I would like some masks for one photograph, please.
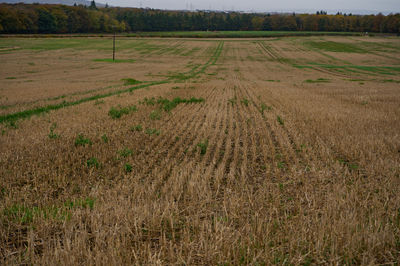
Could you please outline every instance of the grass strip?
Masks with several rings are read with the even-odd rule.
[[[67,102],[65,101],[59,104],[49,105],[19,112],[3,115],[0,116],[0,123],[4,123],[28,118],[34,115],[39,115],[43,113],[46,113],[53,110],[57,110],[62,108],[76,105],[87,102],[104,98],[128,92],[156,85],[168,83],[168,81],[156,81],[150,83],[137,86],[108,93],[95,95],[90,97],[83,98],[76,101]]]

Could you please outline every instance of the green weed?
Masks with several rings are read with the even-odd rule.
[[[240,102],[246,106],[248,106],[249,102],[249,100],[245,98],[241,100],[242,101]]]
[[[149,106],[149,105],[154,106],[156,103],[156,99],[154,97],[150,98],[146,98],[148,97],[144,98],[144,100],[139,102],[139,104],[141,104]]]
[[[208,139],[204,140],[204,141],[197,144],[198,145],[196,146],[200,148],[200,154],[202,155],[206,154],[207,149],[208,145]]]
[[[32,224],[35,220],[39,219],[61,221],[65,221],[70,219],[72,215],[72,211],[75,209],[84,209],[88,208],[93,211],[95,200],[96,199],[88,198],[85,199],[79,199],[72,201],[66,201],[63,205],[59,206],[32,206],[32,207],[19,204],[15,204],[9,207],[7,207],[1,212],[1,216],[5,217],[8,221],[26,225]]]
[[[264,103],[261,103],[260,110],[260,112],[263,116],[264,112],[265,111],[268,110],[266,111],[272,110],[272,107],[269,106]]]
[[[234,98],[228,99],[228,102],[233,106],[236,104],[237,100],[236,95]]]
[[[172,100],[171,101],[167,99],[160,97],[157,101],[157,103],[161,105],[161,107],[164,111],[169,112],[173,109],[177,107],[176,106],[182,103],[188,104],[195,103],[201,103],[205,101],[203,98],[198,98],[192,97],[189,99],[183,99],[179,97],[175,98]]]
[[[316,80],[313,80],[309,79],[304,81],[304,82],[309,83],[328,83],[331,81],[328,79],[320,78]]]
[[[104,143],[108,143],[109,140],[107,135],[105,134],[101,136],[102,139]]]
[[[286,163],[283,161],[277,163],[277,167],[280,169],[285,169],[286,167]]]
[[[132,155],[133,153],[133,151],[132,150],[128,148],[125,148],[119,151],[118,152],[118,153],[120,156],[125,158]]]
[[[131,164],[127,163],[124,165],[125,172],[128,173],[132,172],[133,168]]]
[[[6,123],[6,127],[10,129],[17,129],[18,127],[18,126],[15,120],[11,120]]]
[[[400,83],[400,80],[387,79],[382,81],[385,83]]]
[[[265,104],[266,103],[261,103],[260,110],[260,111],[263,116],[264,112],[264,111],[268,111],[272,110],[272,107]]]
[[[98,158],[93,157],[93,158],[88,159],[86,163],[87,167],[89,168],[93,167],[95,168],[99,168],[100,165],[97,159]]]
[[[6,77],[5,79],[9,80],[13,80],[17,78],[15,77]]]
[[[388,66],[371,66],[349,65],[335,65],[325,64],[313,63],[309,63],[309,65],[298,65],[294,64],[293,66],[300,69],[308,68],[312,69],[315,66],[331,70],[334,70],[340,72],[349,72],[353,73],[363,74],[363,71],[366,72],[374,73],[384,75],[397,75],[400,71],[400,67]]]
[[[148,128],[147,130],[146,128],[146,134],[151,135],[155,135],[159,136],[161,133],[161,131],[160,130]]]
[[[160,120],[162,115],[160,110],[153,110],[150,114],[150,119],[153,120]]]
[[[352,163],[348,160],[344,159],[338,159],[338,161],[347,167],[348,167],[349,170],[356,170],[360,167],[355,163]]]
[[[277,120],[280,125],[284,125],[284,120],[279,116],[277,116]]]
[[[143,129],[142,125],[138,124],[140,125],[133,126],[129,129],[132,131],[142,131]]]
[[[136,112],[138,110],[136,106],[135,105],[126,107],[121,107],[119,104],[119,106],[111,108],[108,113],[113,119],[117,119],[121,117],[124,115],[128,114],[132,112]]]
[[[75,146],[80,146],[91,145],[92,143],[92,142],[89,138],[85,138],[82,134],[78,134],[78,136],[75,140]]]
[[[60,137],[60,135],[59,135],[55,133],[54,134],[54,130],[57,126],[57,124],[55,123],[53,123],[50,128],[50,132],[48,136],[50,139],[56,139]]]
[[[134,85],[139,84],[142,82],[135,79],[129,78],[126,79],[122,79],[123,82],[124,80],[124,85]]]

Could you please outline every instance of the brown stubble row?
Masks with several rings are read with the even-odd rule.
[[[248,59],[248,55],[259,56],[256,42],[227,42],[216,66],[210,66],[206,73],[223,69],[214,76],[201,78],[201,83],[164,84],[108,98],[100,106],[90,102],[56,111],[44,116],[20,122],[20,128],[9,132],[0,139],[2,145],[0,166],[2,185],[8,190],[1,198],[0,210],[17,203],[27,206],[59,206],[69,200],[89,197],[96,199],[93,210],[86,208],[74,209],[69,220],[57,220],[38,217],[28,226],[1,216],[0,249],[5,263],[70,264],[221,264],[300,264],[309,262],[315,264],[364,264],[395,263],[399,257],[399,237],[398,212],[400,199],[398,170],[399,158],[395,147],[400,147],[398,136],[398,93],[394,84],[367,83],[362,88],[325,72],[323,76],[335,81],[327,84],[306,84],[301,81],[322,77],[320,72],[299,70],[278,61]],[[203,97],[206,102],[198,104],[180,104],[169,113],[163,112],[160,120],[150,120],[149,115],[157,107],[137,104],[143,99],[160,96],[167,98]],[[119,104],[123,106],[136,104],[139,110],[114,121],[108,115],[108,109]],[[130,127],[139,125],[160,130],[162,134],[149,136],[144,132],[131,132]],[[73,142],[79,132],[93,141],[91,146],[75,147]],[[57,123],[56,133],[61,135],[60,139],[49,140],[48,134],[51,123]],[[96,157],[102,165],[99,169],[86,167],[86,159]],[[118,152],[124,148],[132,149],[134,155],[118,160]],[[356,94],[364,94],[372,103],[360,106]],[[202,155],[197,144],[207,140],[207,152]],[[130,162],[134,171],[126,174],[123,165]],[[262,103],[273,108],[260,113]],[[109,143],[103,143],[101,137],[105,133],[109,138]],[[375,90],[384,91],[381,103]],[[273,43],[275,51],[279,51],[279,43]],[[278,115],[284,120],[283,126],[277,120]],[[358,164],[356,169],[351,169],[350,164]],[[203,51],[212,46],[207,42]],[[282,80],[273,83],[265,80]],[[288,45],[281,39],[282,47]],[[233,105],[229,99],[237,99]]]
[[[369,127],[373,125],[380,127],[382,123],[391,121],[392,125],[398,128],[395,109],[391,110],[391,114],[377,110],[368,109],[368,117],[364,109],[361,113],[360,107],[344,103],[342,95],[332,95],[328,98],[319,96],[324,89],[320,84],[312,93],[308,90],[293,88],[284,89],[270,85],[269,89],[272,93],[272,97],[280,100],[281,112],[285,113],[285,120],[296,117],[296,121],[291,121],[288,125],[296,125],[298,131],[302,132],[305,141],[315,140],[314,145],[312,141],[310,143],[316,151],[320,150],[318,158],[328,162],[330,167],[334,166],[331,160],[336,161],[339,154],[359,162],[364,171],[359,171],[355,176],[344,169],[348,180],[342,180],[348,187],[353,181],[364,189],[368,187],[367,191],[351,191],[353,203],[363,205],[357,209],[367,208],[374,205],[373,201],[380,202],[378,209],[383,212],[384,207],[379,197],[387,198],[385,204],[391,203],[390,210],[394,213],[398,205],[397,186],[386,187],[387,191],[382,195],[376,195],[383,186],[390,184],[398,184],[398,177],[396,178],[397,165],[399,161],[395,149],[398,145],[398,141],[391,138],[387,139],[385,131],[391,129],[386,126],[385,130]],[[343,112],[348,116],[339,120],[334,118],[343,116]],[[385,224],[388,220],[381,220],[381,224]],[[381,132],[382,136],[378,137],[377,131]],[[312,103],[314,108],[310,108],[310,102]],[[371,197],[370,193],[377,193]],[[316,97],[315,101],[310,96]],[[392,147],[387,149],[388,144]],[[338,173],[339,177],[344,174]],[[393,96],[398,97],[394,92]],[[394,132],[388,135],[393,136]],[[376,163],[371,164],[372,160]],[[392,88],[388,86],[387,90]],[[385,146],[383,141],[387,142]]]

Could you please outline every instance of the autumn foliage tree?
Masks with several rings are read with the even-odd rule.
[[[275,31],[320,31],[343,32],[366,32],[395,33],[400,34],[400,14],[391,14],[386,16],[381,14],[375,15],[355,15],[338,13],[334,15],[329,15],[324,11],[319,11],[315,14],[252,14],[233,12],[229,13],[221,12],[211,12],[199,11],[195,12],[173,11],[168,11],[149,9],[127,8],[98,8],[93,0],[90,6],[74,6],[39,4],[0,4],[0,33],[103,33],[112,32],[114,28],[119,32],[154,31],[221,31],[226,30],[235,31],[239,30],[248,31],[254,30]]]

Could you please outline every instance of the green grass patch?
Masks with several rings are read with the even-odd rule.
[[[125,148],[119,151],[118,150],[118,154],[122,157],[125,158],[132,155],[133,153],[134,152],[130,149],[125,147]]]
[[[93,158],[88,159],[86,163],[86,164],[88,168],[96,168],[96,169],[100,167],[100,162],[99,164],[98,159],[93,157]]]
[[[18,78],[14,77],[6,77],[5,79],[10,80],[14,80]]]
[[[101,137],[101,138],[104,143],[108,143],[109,139],[107,135],[105,134],[104,133]]]
[[[165,98],[160,97],[159,99],[158,97],[157,103],[160,104],[162,110],[169,112],[175,108],[180,104],[183,103],[188,104],[197,103],[201,103],[205,101],[203,98],[198,98],[192,97],[188,99],[183,99],[179,97],[174,98],[173,100],[169,100]]]
[[[161,133],[161,131],[156,129],[149,128],[145,130],[146,134],[151,135],[155,135],[159,136]]]
[[[277,116],[277,120],[280,125],[284,125],[284,120],[279,116]]]
[[[345,79],[348,81],[357,82],[362,82],[366,80],[361,79]]]
[[[149,106],[154,106],[157,102],[155,97],[149,98],[146,97],[142,100],[144,101],[139,101],[139,104]]]
[[[162,114],[160,110],[153,110],[150,114],[150,119],[153,120],[160,120],[162,116]]]
[[[308,41],[304,43],[304,44],[309,47],[315,49],[317,49],[329,52],[336,52],[355,53],[367,53],[368,51],[354,44],[348,43],[344,43],[329,41]]]
[[[118,119],[122,117],[124,115],[126,115],[132,112],[136,112],[138,110],[136,106],[135,105],[131,106],[123,107],[119,105],[116,107],[112,107],[109,111],[108,113],[110,117],[114,119]]]
[[[357,170],[359,167],[359,165],[355,163],[353,163],[346,159],[338,159],[339,162],[345,166],[351,171],[353,170]]]
[[[272,107],[265,104],[266,103],[261,103],[259,110],[262,115],[263,116],[264,116],[264,112],[267,111],[273,110],[272,109]]]
[[[249,104],[249,100],[246,98],[245,98],[241,100],[241,103],[245,105],[246,106],[250,105]]]
[[[57,124],[55,123],[53,123],[50,128],[50,132],[48,136],[51,139],[56,139],[60,137],[61,136],[55,133],[54,132],[55,128],[56,130]]]
[[[132,131],[136,131],[139,132],[143,130],[143,129],[142,125],[138,124],[140,125],[133,126],[129,129]]]
[[[382,82],[387,83],[400,83],[400,80],[386,79],[387,80],[383,80]]]
[[[233,106],[236,104],[237,100],[236,96],[233,98],[228,99],[228,102]]]
[[[304,81],[306,83],[329,83],[330,81],[329,79],[321,78],[314,80],[309,79]]]
[[[84,134],[78,134],[77,138],[75,140],[75,146],[78,147],[76,146],[81,146],[92,145],[92,141],[88,138],[86,138],[82,135]]]
[[[400,71],[400,67],[388,66],[371,66],[349,65],[333,65],[327,64],[309,63],[309,65],[292,65],[295,67],[301,69],[319,67],[344,73],[347,72],[355,73],[359,73],[363,74],[363,72],[373,73],[377,74],[386,75],[398,75]]]
[[[72,211],[76,209],[88,209],[93,210],[95,202],[95,199],[91,198],[86,198],[84,199],[79,199],[66,201],[65,203],[60,206],[52,205],[54,206],[28,206],[20,204],[15,204],[9,207],[4,208],[1,213],[2,217],[6,218],[6,222],[11,222],[20,224],[25,225],[30,225],[36,220],[40,219],[58,221],[65,221],[70,219],[72,215]]]
[[[131,164],[127,163],[124,165],[124,169],[126,173],[128,173],[132,172],[133,168]]]
[[[124,85],[136,85],[141,83],[142,82],[135,79],[129,78],[126,79],[122,79],[123,82],[124,80]]]
[[[208,143],[208,139],[205,140],[197,144],[197,147],[201,148],[200,149],[200,153],[201,155],[205,155],[207,151]]]

